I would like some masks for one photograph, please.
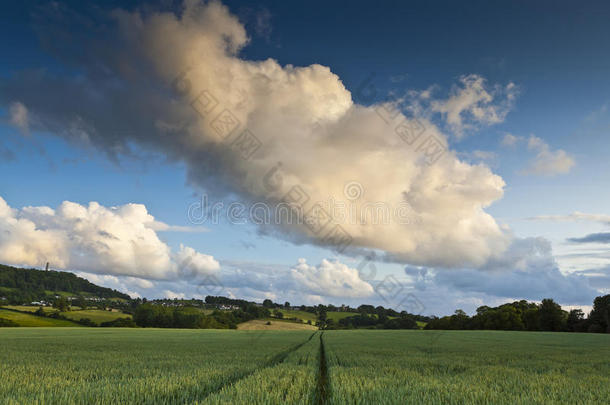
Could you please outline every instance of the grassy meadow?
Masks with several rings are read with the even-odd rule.
[[[295,317],[300,319],[304,322],[310,321],[313,323],[315,323],[317,319],[317,314],[305,311],[295,310],[277,309],[283,313],[284,318],[291,318]],[[327,314],[328,319],[333,319],[331,320],[337,321],[343,318],[356,315],[358,313],[348,312],[329,311]]]
[[[66,320],[41,317],[22,312],[18,312],[0,308],[0,318],[12,321],[23,327],[75,327],[80,325],[73,322]],[[2,330],[0,330],[0,335],[1,337]]]
[[[78,321],[84,318],[88,318],[94,323],[98,325],[104,322],[113,321],[120,318],[132,318],[132,315],[116,311],[107,311],[99,309],[81,309],[73,307],[70,311],[58,312],[55,308],[49,307],[42,307],[46,315],[57,312],[68,320],[39,317],[26,314],[35,312],[41,307],[37,306],[25,306],[17,305],[15,306],[8,306],[0,307],[0,318],[9,319],[15,322],[20,326],[26,327],[41,326],[39,327],[52,326],[78,326],[73,322],[69,322],[70,320],[74,321]],[[12,310],[7,312],[6,308]],[[14,312],[19,311],[19,313]]]
[[[75,403],[200,404],[420,404],[489,404],[606,403],[610,395],[610,335],[592,334],[481,331],[358,330],[338,331],[294,330],[209,330],[82,328],[1,328],[0,336],[3,349],[0,354],[0,398],[7,404]]]
[[[79,320],[83,318],[87,318],[96,323],[100,324],[103,322],[111,321],[115,320],[119,318],[132,318],[131,314],[127,314],[120,312],[115,312],[107,311],[96,309],[84,309],[86,310],[68,311],[64,312],[60,312],[60,314],[71,320]]]

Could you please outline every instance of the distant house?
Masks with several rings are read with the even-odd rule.
[[[227,305],[221,304],[216,307],[220,310],[236,310],[240,308],[239,306],[235,305]]]

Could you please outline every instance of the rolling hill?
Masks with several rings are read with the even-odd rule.
[[[130,300],[128,295],[112,289],[98,286],[72,273],[52,270],[48,271],[18,268],[4,265],[0,265],[0,301],[19,304],[26,302],[37,301],[53,298],[55,295],[68,296],[96,297],[106,299]]]

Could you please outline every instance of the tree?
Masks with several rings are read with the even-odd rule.
[[[551,299],[543,299],[539,309],[539,319],[540,329],[544,331],[558,331],[565,330],[567,316],[564,316],[565,312],[562,310],[560,305],[556,303]]]
[[[283,317],[284,317],[282,312],[276,309],[273,312],[273,313],[276,318],[283,319]]]
[[[588,331],[591,332],[610,333],[610,294],[594,298],[593,310],[591,312],[589,318],[590,325]]]
[[[574,309],[569,312],[567,319],[566,325],[568,331],[573,332],[579,332],[584,331],[585,317],[583,311],[580,309]]]
[[[68,302],[65,297],[62,296],[54,301],[53,305],[53,309],[54,308],[58,309],[61,312],[65,312],[69,310]]]
[[[287,300],[284,304],[284,308],[288,309],[289,307],[290,309],[290,304]]]
[[[450,318],[450,328],[453,329],[460,330],[464,329],[468,329],[468,324],[470,319],[466,312],[461,309],[457,309],[454,314]]]
[[[537,306],[527,310],[523,313],[522,317],[526,330],[531,331],[536,331],[540,330],[540,324],[539,309]]]
[[[318,308],[317,321],[317,325],[321,328],[319,329],[324,329],[326,325],[327,317],[327,313],[326,309],[327,308],[322,305],[321,304]]]
[[[72,304],[81,308],[82,309],[86,309],[87,305],[87,303],[83,296],[78,296],[72,303]]]
[[[372,314],[376,311],[374,306],[370,305],[360,305],[357,309],[359,313],[364,314]]]
[[[269,299],[265,299],[263,302],[263,307],[268,308],[273,308],[274,306],[273,302]]]

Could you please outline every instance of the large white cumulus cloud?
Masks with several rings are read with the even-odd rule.
[[[452,267],[465,265],[482,266],[509,246],[511,238],[484,209],[503,195],[504,181],[485,166],[466,164],[449,151],[430,166],[413,140],[415,133],[447,147],[447,139],[431,121],[407,119],[402,113],[392,114],[392,125],[380,116],[381,105],[365,106],[356,104],[338,76],[325,66],[282,66],[273,60],[250,61],[239,58],[239,52],[249,40],[242,24],[219,2],[204,4],[189,0],[181,14],[114,11],[110,20],[113,30],[101,36],[107,43],[91,43],[79,36],[74,42],[79,52],[60,53],[67,63],[75,65],[83,73],[76,79],[33,72],[21,74],[0,88],[4,101],[23,103],[39,127],[70,139],[94,144],[111,154],[128,152],[131,141],[186,162],[190,182],[218,194],[236,193],[249,202],[260,201],[273,206],[294,196],[297,185],[304,212],[309,212],[316,203],[332,201],[351,207],[357,218],[333,216],[324,227],[282,223],[267,230],[298,241],[333,246],[337,235],[347,235],[352,249],[376,249],[386,252],[392,260],[424,265]],[[362,217],[369,207],[381,202],[395,212],[408,208],[415,221]],[[490,109],[493,93],[484,93],[484,81],[476,81],[479,96],[483,93],[486,110],[471,112],[494,124],[506,114]],[[249,155],[242,148],[246,128],[261,145]],[[346,193],[346,184],[357,183],[361,189],[355,197]],[[268,174],[281,162],[281,168],[270,187]],[[50,94],[65,94],[63,104],[52,102]],[[156,266],[163,267],[164,254],[156,252]],[[178,95],[169,88],[173,82],[181,89]],[[407,132],[395,129],[402,123]]]
[[[104,207],[94,201],[85,206],[65,200],[56,210],[49,207],[25,207],[21,209],[12,209],[0,196],[0,262],[18,265],[42,266],[49,261],[54,268],[68,269],[94,273],[130,276],[147,279],[170,279],[203,276],[216,273],[220,266],[218,262],[211,256],[200,253],[189,247],[181,246],[178,252],[173,253],[168,245],[161,241],[154,229],[159,224],[142,204],[128,204],[117,207]]]

